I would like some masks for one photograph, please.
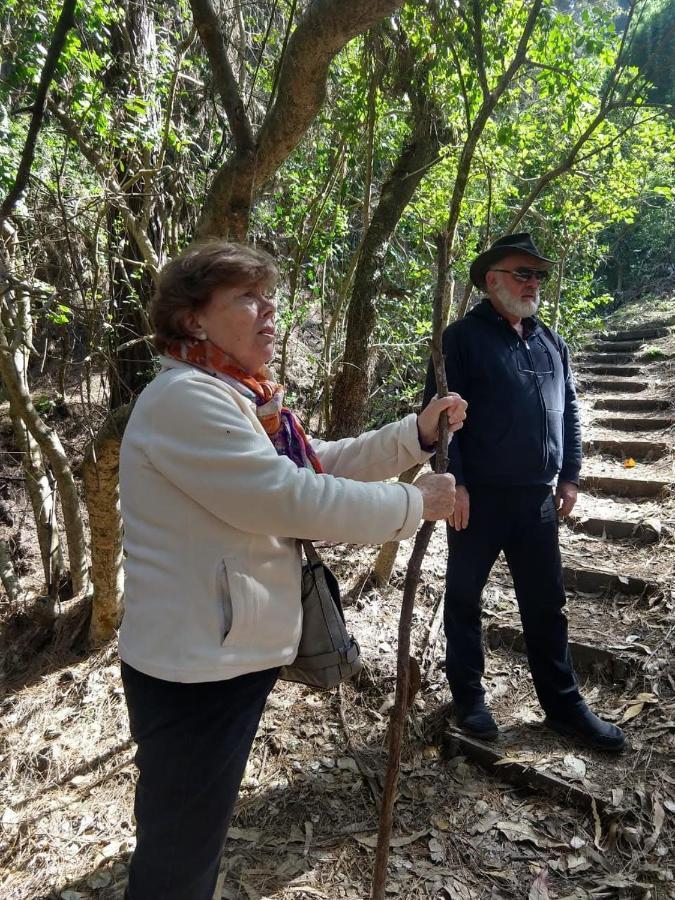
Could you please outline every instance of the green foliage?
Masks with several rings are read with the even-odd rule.
[[[445,227],[461,154],[484,97],[479,73],[472,5],[440,0],[434,3],[405,3],[396,19],[349,43],[331,64],[325,104],[303,140],[261,192],[252,214],[251,236],[276,253],[285,278],[278,298],[281,331],[301,335],[315,369],[311,402],[316,405],[341,360],[351,280],[369,215],[371,222],[386,181],[426,104],[442,111],[443,148],[404,213],[377,272],[377,321],[371,353],[376,377],[371,414],[376,422],[410,407],[418,397],[426,358],[435,280],[435,235]],[[187,0],[164,4],[93,0],[78,5],[77,27],[70,32],[53,87],[53,97],[80,134],[77,144],[50,113],[42,130],[29,194],[18,211],[24,250],[21,276],[57,294],[39,326],[83,346],[83,355],[100,363],[111,347],[139,336],[127,323],[128,305],[142,309],[150,293],[146,268],[120,214],[117,183],[161,260],[190,241],[208,185],[232,148],[228,124],[200,38],[188,39],[192,22]],[[648,289],[674,268],[672,120],[649,102],[673,102],[671,53],[650,51],[672,40],[672,2],[649,0],[639,4],[622,69],[612,75],[621,44],[619,0],[591,4],[546,2],[527,49],[527,59],[490,117],[478,141],[460,212],[453,265],[457,297],[462,296],[472,258],[489,242],[508,228],[536,181],[565,162],[583,136],[590,134],[570,165],[539,193],[517,228],[532,230],[543,248],[564,262],[562,283],[548,285],[541,314],[572,339],[601,311],[613,291]],[[60,5],[54,0],[6,0],[0,11],[2,74],[0,81],[0,191],[4,193],[14,178],[29,119],[28,112]],[[240,57],[238,25],[228,3],[223,7],[233,69],[255,132],[269,107],[292,5],[253,0],[241,6],[248,45]],[[480,32],[487,83],[492,90],[513,58],[530,6],[514,0],[481,0]],[[615,102],[608,116],[600,116],[609,100]]]
[[[642,75],[653,85],[648,94],[650,100],[661,103],[675,104],[675,68],[672,63],[675,58],[675,6],[671,0],[649,0],[642,11],[641,19],[627,54],[628,61],[639,69]]]

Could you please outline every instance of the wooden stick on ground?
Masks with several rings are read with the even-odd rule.
[[[424,522],[418,532],[406,574],[398,633],[397,674],[395,701],[391,716],[389,732],[389,752],[380,812],[378,836],[371,900],[385,900],[386,877],[396,792],[400,767],[401,749],[407,706],[410,671],[410,633],[415,597],[420,577],[421,566],[434,526],[434,522]],[[448,259],[448,233],[442,233],[437,236],[438,273],[434,301],[432,341],[432,352],[437,384],[437,392],[440,397],[447,395],[447,385],[442,350],[443,302],[447,279]],[[436,457],[436,472],[443,473],[447,472],[447,450],[448,438],[447,419],[443,416],[440,423],[438,446]]]

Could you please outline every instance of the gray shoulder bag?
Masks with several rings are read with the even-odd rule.
[[[330,689],[360,672],[363,666],[358,643],[346,630],[338,583],[330,569],[323,563],[311,541],[302,541],[306,561],[302,571],[302,593],[303,621],[301,638],[296,659],[280,669],[279,677],[284,680],[303,683],[318,689]]]

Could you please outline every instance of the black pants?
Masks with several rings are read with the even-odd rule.
[[[122,662],[122,677],[129,713],[131,733],[138,746],[135,759],[139,772],[134,809],[137,828],[137,847],[131,859],[127,900],[211,900],[214,891],[225,837],[252,744],[267,697],[279,674],[276,668],[223,681],[187,684],[170,682],[147,676]]]
[[[530,669],[539,701],[544,711],[552,716],[565,714],[582,703],[569,651],[567,620],[563,610],[566,602],[558,538],[558,523],[551,487],[506,488],[476,486],[469,488],[470,513],[468,529],[458,532],[448,527],[449,556],[447,574],[444,619],[447,642],[446,672],[453,697],[460,710],[485,696],[482,684],[484,665],[480,614],[481,594],[499,552],[503,550],[512,576],[520,613]]]

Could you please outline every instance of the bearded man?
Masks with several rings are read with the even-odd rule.
[[[481,594],[497,556],[503,551],[514,583],[533,682],[548,728],[602,750],[620,750],[626,742],[622,730],[592,714],[580,693],[569,650],[562,567],[558,539],[558,517],[569,515],[576,502],[581,461],[581,431],[575,387],[566,344],[535,317],[540,301],[540,286],[556,262],[540,254],[528,232],[501,237],[474,260],[469,271],[472,282],[487,295],[462,319],[450,325],[442,335],[448,390],[457,392],[468,401],[467,420],[450,445],[448,469],[456,478],[456,502],[453,519],[448,522],[448,561],[444,616],[447,645],[446,672],[460,725],[469,734],[484,740],[496,740],[499,729],[486,703],[483,685],[484,663],[480,615]],[[430,364],[425,393],[425,404],[435,393],[435,377]]]

